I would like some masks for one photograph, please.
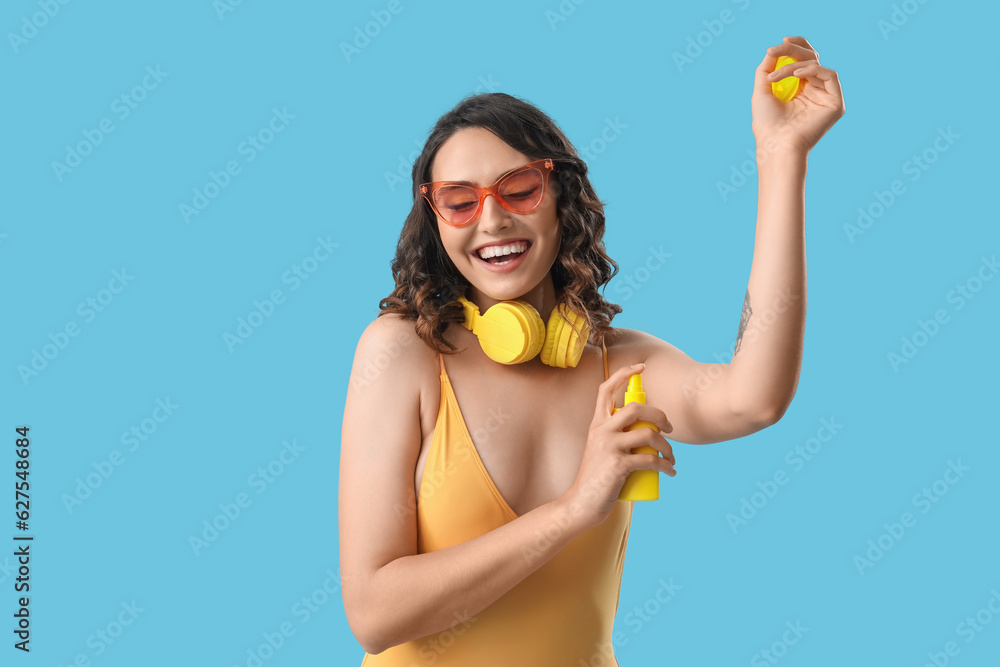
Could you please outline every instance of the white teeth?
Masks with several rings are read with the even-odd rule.
[[[516,243],[504,246],[491,246],[480,250],[478,254],[483,260],[496,256],[507,255],[514,253],[522,253],[526,251],[527,245],[524,243]]]

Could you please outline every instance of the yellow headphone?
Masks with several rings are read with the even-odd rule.
[[[516,364],[531,360],[541,352],[541,362],[550,366],[564,368],[577,366],[581,358],[591,329],[586,319],[563,304],[553,310],[546,327],[536,309],[530,304],[521,300],[502,301],[490,307],[481,315],[478,307],[463,296],[459,296],[465,315],[464,326],[476,335],[485,354],[493,360],[506,365]],[[574,328],[574,324],[580,329],[579,334]]]

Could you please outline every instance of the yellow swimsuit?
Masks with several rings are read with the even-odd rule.
[[[361,667],[414,667],[432,664],[439,667],[575,667],[594,665],[617,667],[611,643],[633,503],[620,501],[604,522],[577,536],[557,555],[477,615],[465,620],[457,619],[453,628],[392,647],[377,655],[366,654]],[[426,553],[468,541],[517,518],[491,479],[472,441],[441,358],[441,399],[436,425],[421,482],[417,505],[418,553]],[[602,344],[605,380],[608,376],[607,351]]]

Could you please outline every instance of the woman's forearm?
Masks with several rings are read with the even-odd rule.
[[[808,152],[789,149],[774,149],[770,153],[758,148],[758,166],[759,184],[757,221],[752,265],[731,367],[736,403],[749,414],[759,415],[762,421],[775,422],[788,407],[796,390],[802,357],[806,309],[806,261],[804,223],[804,192]]]
[[[448,629],[479,613],[555,556],[585,528],[563,497],[537,508],[500,527],[471,540],[437,551],[398,558],[381,567],[371,578],[366,609],[367,650],[373,654],[395,645]]]

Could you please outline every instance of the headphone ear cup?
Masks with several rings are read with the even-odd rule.
[[[535,357],[541,349],[545,335],[545,324],[535,308],[529,303],[519,300],[512,300],[497,303],[490,307],[482,316],[485,333],[479,335],[480,344],[485,354],[493,360],[506,365],[521,363]]]
[[[548,324],[545,337],[545,343],[541,353],[541,361],[550,366],[564,368],[577,366],[582,356],[586,343],[589,338],[590,326],[582,316],[569,309],[565,304],[561,304],[551,315]],[[580,328],[580,334],[574,329],[574,325]]]
[[[565,323],[554,310],[549,319],[545,335],[545,341],[541,353],[541,361],[548,366],[561,367],[560,362],[557,358],[560,347],[558,339],[563,335],[563,325]]]

